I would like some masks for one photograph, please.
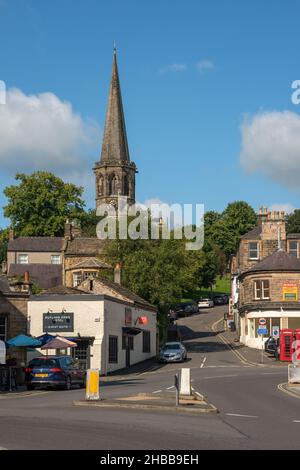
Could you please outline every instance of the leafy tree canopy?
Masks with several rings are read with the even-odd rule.
[[[66,183],[60,178],[49,172],[36,172],[30,175],[21,173],[17,174],[15,178],[19,184],[10,186],[5,188],[4,193],[8,201],[7,205],[4,208],[4,216],[11,219],[11,225],[19,236],[59,236],[63,234],[64,230],[64,225],[67,218],[74,219],[79,219],[83,212],[84,205],[84,201],[82,200],[83,188],[70,183]]]
[[[286,229],[287,233],[300,233],[300,209],[296,209],[293,213],[287,215],[286,218]]]

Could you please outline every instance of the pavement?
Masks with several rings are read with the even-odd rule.
[[[0,447],[8,449],[21,449],[118,450],[176,450],[259,449],[298,449],[300,441],[300,401],[297,397],[282,391],[278,385],[287,382],[287,365],[267,363],[260,367],[258,351],[247,352],[244,347],[231,340],[226,333],[218,331],[218,322],[223,316],[225,308],[217,307],[205,312],[178,321],[188,353],[188,361],[184,364],[160,364],[150,361],[139,370],[126,371],[100,380],[100,393],[102,400],[127,402],[147,399],[148,404],[162,400],[167,393],[174,392],[174,374],[179,373],[182,367],[190,367],[193,387],[203,395],[206,402],[214,405],[220,413],[189,413],[163,409],[143,408],[74,406],[74,402],[84,400],[84,391],[76,388],[70,391],[58,390],[35,391],[34,395],[18,394],[0,396]],[[159,399],[149,397],[158,395]]]

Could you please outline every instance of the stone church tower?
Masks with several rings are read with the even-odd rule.
[[[103,203],[108,203],[117,206],[117,200],[118,196],[122,196],[127,197],[128,205],[135,204],[135,174],[137,171],[136,164],[130,161],[121,93],[116,56],[116,48],[114,51],[112,73],[104,133],[101,156],[101,160],[95,164],[94,170],[96,178],[96,208]]]

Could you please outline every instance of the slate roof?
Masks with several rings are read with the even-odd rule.
[[[10,240],[8,244],[8,251],[13,251],[36,252],[58,252],[62,250],[64,238],[60,237],[20,237]]]
[[[9,266],[8,277],[13,277],[24,276],[25,271],[28,271],[30,275],[30,280],[35,283],[41,288],[46,289],[62,284],[62,265],[48,264],[36,264],[10,264]]]
[[[258,225],[248,232],[241,237],[243,239],[259,239],[262,231],[262,226],[260,225]]]
[[[272,272],[285,272],[300,271],[300,260],[297,258],[282,250],[278,250],[260,261],[251,268],[243,273],[242,276],[258,272],[264,272],[268,271]]]
[[[49,289],[44,290],[38,294],[35,295],[41,297],[39,296],[58,295],[87,295],[88,293],[84,291],[80,290],[76,288],[67,287],[62,285],[58,285]]]
[[[93,282],[102,284],[123,297],[127,298],[128,300],[141,305],[154,309],[155,307],[145,300],[130,290],[117,283],[108,280],[103,278],[94,278]]]
[[[69,240],[66,247],[65,254],[68,255],[76,255],[95,256],[99,255],[102,251],[104,247],[105,240],[101,240],[97,238],[74,238],[73,240]]]
[[[104,262],[96,258],[90,258],[85,260],[84,260],[70,267],[69,269],[73,270],[76,269],[92,269],[111,268],[111,266]]]

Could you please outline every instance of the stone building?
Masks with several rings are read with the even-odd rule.
[[[137,171],[136,165],[130,159],[126,130],[119,77],[116,54],[116,49],[114,49],[113,64],[105,126],[100,162],[96,162],[94,169],[96,180],[96,207],[98,207],[103,203],[111,204],[116,207],[117,205],[118,196],[126,197],[129,205],[135,203],[135,175]]]
[[[68,287],[75,287],[90,275],[97,276],[104,270],[111,269],[110,266],[100,259],[104,244],[103,240],[81,236],[81,230],[77,225],[67,222],[65,225],[65,237],[22,237],[14,238],[12,231],[11,232],[8,246],[6,271],[9,279],[18,278],[24,276],[25,272],[29,272],[32,283],[33,282],[43,289],[48,289],[62,284]]]
[[[18,281],[10,283],[8,277],[2,274],[0,277],[0,340],[6,341],[20,334],[26,334],[28,329],[27,304],[30,293],[31,284],[28,277],[23,281]],[[24,362],[26,358],[23,350],[14,349],[12,353],[15,358],[20,362]]]
[[[292,328],[300,327],[300,303],[297,299],[300,285],[300,261],[299,252],[300,234],[286,234],[285,217],[284,212],[271,212],[261,207],[259,215],[259,225],[244,235],[241,239],[237,253],[231,260],[231,290],[230,315],[235,321],[241,342],[251,347],[261,347],[261,339],[257,336],[258,319],[262,317],[266,318],[268,330],[272,335],[272,327],[288,328],[288,324]]]

